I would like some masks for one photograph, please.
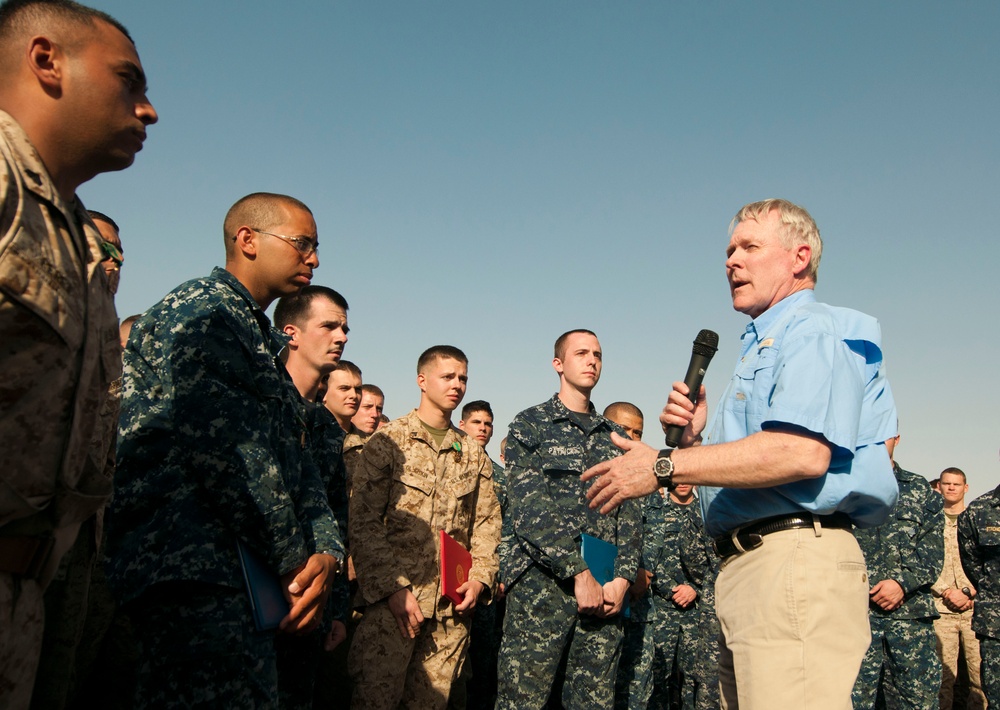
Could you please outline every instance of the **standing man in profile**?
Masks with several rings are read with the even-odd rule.
[[[958,517],[958,540],[962,566],[973,585],[970,589],[971,598],[975,601],[972,626],[980,643],[981,669],[981,685],[989,708],[1000,708],[1000,485],[993,490],[977,498]]]
[[[285,343],[263,312],[276,297],[295,294],[308,285],[318,264],[316,224],[309,209],[294,197],[256,192],[235,202],[224,220],[225,268],[179,286],[137,320],[126,348],[115,498],[108,517],[108,578],[134,623],[140,658],[137,698],[140,707],[223,705],[230,707],[277,707],[279,703],[274,631],[257,629],[240,562],[240,547],[253,553],[275,575],[291,607],[279,630],[285,633],[308,633],[320,622],[328,591],[345,553],[323,484],[309,453],[309,432],[299,410],[300,397],[277,355]]]
[[[275,325],[289,338],[285,352],[285,366],[300,396],[299,407],[308,430],[309,452],[324,484],[329,505],[337,520],[342,541],[347,544],[347,479],[342,453],[344,433],[332,415],[317,399],[320,384],[341,359],[348,339],[348,304],[345,298],[331,287],[309,285],[296,294],[280,297],[273,313]],[[349,610],[349,591],[345,575],[338,575],[332,586],[327,608],[329,618],[323,620],[320,628],[302,636],[279,634],[276,639],[278,677],[281,706],[287,710],[312,710],[324,649],[332,650],[347,637],[346,621]]]
[[[615,677],[623,634],[620,616],[626,592],[636,577],[641,555],[642,516],[639,501],[630,501],[612,516],[598,515],[587,506],[586,487],[579,480],[583,470],[615,453],[609,435],[623,430],[596,412],[590,396],[602,373],[602,350],[595,333],[583,329],[566,332],[555,341],[552,365],[559,377],[560,389],[550,400],[521,412],[510,425],[505,455],[508,503],[514,538],[503,540],[502,567],[508,598],[499,663],[498,710],[521,710],[546,707],[561,660],[567,658],[561,701],[566,708],[613,708]],[[583,533],[618,547],[611,579],[599,584],[580,550]]]
[[[132,39],[122,25],[108,15],[73,2],[10,0],[0,5],[0,447],[5,461],[0,470],[0,665],[0,704],[26,708],[31,696],[44,625],[43,594],[62,557],[76,539],[80,524],[103,506],[112,492],[103,432],[115,423],[100,416],[108,392],[121,370],[113,297],[102,263],[101,238],[76,195],[79,186],[101,173],[130,167],[157,115],[146,96],[145,76]]]
[[[703,443],[708,414],[703,387],[692,402],[684,382],[675,383],[660,423],[685,427],[679,449],[659,451],[618,437],[614,442],[627,453],[588,470],[583,479],[592,480],[590,504],[608,513],[624,500],[683,483],[698,485],[706,527],[722,560],[716,584],[716,609],[721,626],[720,681],[724,707],[748,709],[782,707],[851,708],[851,690],[870,640],[866,567],[852,528],[881,524],[898,497],[885,441],[896,435],[896,411],[883,367],[880,329],[876,320],[856,311],[817,303],[814,292],[822,246],[818,228],[806,210],[787,201],[773,199],[744,205],[733,219],[725,266],[734,308],[752,319],[742,338],[741,356]]]

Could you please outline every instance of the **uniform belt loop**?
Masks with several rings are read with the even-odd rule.
[[[816,537],[822,537],[822,526],[821,522],[820,517],[819,517],[815,513],[811,514],[813,525],[814,532]]]

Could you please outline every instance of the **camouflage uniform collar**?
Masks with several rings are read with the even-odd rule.
[[[1000,507],[1000,485],[991,492],[993,498],[992,503],[995,507]]]
[[[557,392],[549,401],[542,405],[552,422],[553,421],[565,420],[575,424],[579,424],[579,419],[573,416],[575,414],[584,414],[571,412],[560,399]],[[590,430],[585,432],[589,435],[603,426],[608,426],[608,422],[602,417],[596,416],[596,409],[592,401],[588,403],[588,410],[586,415],[593,417],[594,425]]]
[[[78,222],[83,223],[89,220],[82,203],[76,198],[68,205],[60,196],[39,154],[22,127],[14,118],[4,111],[0,111],[0,130],[17,159],[12,167],[21,174],[23,185],[40,199],[56,206],[58,210],[66,214],[74,213]]]
[[[453,424],[449,424],[448,430],[442,442],[439,450],[433,438],[427,430],[417,413],[417,409],[414,409],[405,416],[407,428],[411,439],[416,439],[425,442],[435,451],[441,451],[452,448],[456,441],[461,446],[464,440],[463,434],[457,430]]]
[[[227,270],[221,267],[214,267],[210,277],[224,283],[243,299],[251,310],[259,326],[272,353],[277,356],[280,351],[286,347],[291,338],[281,330],[274,328],[266,314],[247,289],[237,277]]]
[[[894,475],[897,480],[914,480],[915,478],[919,478],[923,479],[923,477],[916,474],[905,469],[902,469],[897,462],[893,461],[893,471]]]

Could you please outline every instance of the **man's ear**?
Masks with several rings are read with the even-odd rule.
[[[285,334],[291,337],[291,341],[289,342],[288,347],[297,347],[298,343],[297,341],[297,337],[299,330],[294,324],[290,323],[284,326],[283,331]]]
[[[27,51],[27,61],[29,69],[35,76],[47,93],[54,96],[61,96],[64,67],[66,59],[65,54],[59,46],[49,38],[42,36],[37,36],[30,39]]]
[[[416,375],[416,382],[419,388],[422,392],[426,392],[426,376],[421,372]]]
[[[563,375],[563,364],[560,358],[553,358],[552,365],[555,370],[559,375]]]
[[[241,226],[237,231],[234,238],[236,252],[240,252],[249,258],[255,258],[257,254],[257,243],[254,237],[253,230],[246,226]]]
[[[811,259],[811,247],[807,244],[799,244],[794,247],[795,251],[795,259],[793,272],[796,277],[803,276],[808,269]]]

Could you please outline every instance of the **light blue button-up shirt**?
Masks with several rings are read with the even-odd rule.
[[[861,528],[882,523],[897,498],[897,487],[884,441],[896,435],[897,419],[894,401],[884,372],[880,327],[875,319],[860,312],[816,302],[814,292],[810,288],[787,296],[751,322],[742,338],[742,355],[708,430],[705,445],[735,441],[766,429],[810,432],[821,436],[833,446],[829,471],[822,476],[767,488],[751,489],[701,487],[700,499],[708,532],[716,537],[746,523],[771,516],[807,512],[824,515],[845,512]]]

